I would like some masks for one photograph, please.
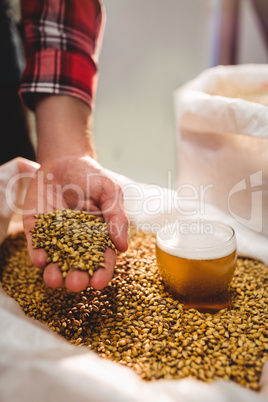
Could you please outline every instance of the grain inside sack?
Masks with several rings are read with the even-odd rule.
[[[235,275],[231,285],[232,305],[230,310],[224,309],[213,315],[201,313],[194,309],[186,310],[183,305],[166,293],[157,267],[155,256],[155,236],[135,231],[131,235],[129,249],[126,253],[119,253],[113,279],[105,289],[96,291],[90,287],[79,293],[71,293],[64,288],[54,290],[43,284],[42,271],[32,265],[28,255],[24,234],[12,235],[5,240],[0,249],[1,273],[3,289],[18,302],[26,314],[46,324],[54,331],[76,345],[88,347],[102,357],[129,367],[145,380],[195,378],[209,383],[219,378],[233,381],[253,390],[258,390],[260,377],[263,365],[268,358],[268,297],[267,293],[268,269],[258,261],[239,258]]]

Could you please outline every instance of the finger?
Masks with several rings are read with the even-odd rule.
[[[108,221],[108,227],[109,235],[116,247],[120,251],[126,251],[128,247],[128,220],[127,215],[125,209],[122,189],[116,183],[111,180],[107,180],[103,188],[100,201],[100,205],[104,219]]]
[[[62,286],[64,282],[62,274],[57,264],[51,263],[45,269],[43,275],[43,279],[47,286],[51,287],[52,288],[56,288]]]
[[[89,282],[92,287],[97,290],[102,289],[108,285],[108,284],[111,280],[113,276],[114,268],[116,260],[116,254],[112,249],[108,248],[107,248],[104,254],[104,262],[105,266],[103,269],[102,267],[97,270],[90,279]]]
[[[83,271],[74,270],[70,270],[67,275],[65,280],[65,284],[66,288],[73,292],[79,292],[85,289],[89,284],[89,276],[87,272]]]
[[[109,220],[109,217],[108,220],[108,229],[109,235],[111,239],[115,245],[117,250],[121,252],[125,252],[127,250],[128,246],[128,228],[129,224],[127,216],[123,219],[122,220],[122,216],[112,215]]]
[[[27,244],[28,253],[29,253],[31,261],[32,261],[33,265],[39,268],[43,268],[46,266],[47,254],[45,250],[41,248],[39,249],[34,249],[32,245],[32,235],[30,231],[28,231],[24,234],[26,234]]]

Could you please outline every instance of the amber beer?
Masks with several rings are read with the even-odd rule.
[[[188,308],[194,308],[204,312],[215,312],[230,305],[230,299],[229,288],[235,269],[237,252],[236,251],[236,240],[234,231],[230,226],[214,221],[182,221],[164,228],[157,234],[156,254],[160,273],[164,282],[166,290],[182,303]]]

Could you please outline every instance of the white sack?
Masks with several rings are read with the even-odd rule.
[[[153,382],[144,382],[131,370],[118,364],[100,358],[85,347],[72,346],[45,326],[30,318],[25,316],[18,304],[13,300],[0,288],[0,402],[7,402],[96,402],[144,402],[268,402],[268,365],[265,366],[266,370],[262,376],[260,393],[256,393],[234,383],[221,380],[208,384],[191,379],[175,380],[161,380]],[[157,222],[162,223],[165,219],[178,216],[178,212],[168,208],[169,202],[175,193],[171,190],[136,183],[122,176],[109,172],[123,187],[126,191],[127,195],[126,203],[129,215],[133,217],[138,225],[147,229]],[[16,159],[7,164],[0,167],[0,198],[3,206],[0,211],[0,221],[2,225],[2,241],[12,213],[6,200],[5,189],[11,177],[20,172],[33,172],[39,165],[20,159]],[[19,203],[22,204],[22,195],[25,191],[26,182],[24,178],[19,184],[12,186],[14,203],[19,194]],[[156,215],[155,211],[159,209],[160,203],[164,213]],[[145,201],[151,198],[151,203]],[[158,197],[163,199],[159,202]]]
[[[242,253],[246,252],[246,241],[251,255],[258,246],[262,249],[260,257],[268,264],[267,254],[268,250],[268,107],[263,104],[237,98],[240,96],[268,103],[268,65],[242,65],[240,66],[222,66],[207,70],[175,92],[175,107],[178,142],[178,189],[183,185],[190,195],[196,194],[197,199],[205,189],[205,204],[211,204],[221,210],[233,225],[243,232],[241,239],[243,246]],[[251,247],[250,242],[254,238],[259,240]]]

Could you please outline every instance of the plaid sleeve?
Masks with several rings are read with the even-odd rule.
[[[26,65],[22,78],[19,92],[24,102],[29,108],[34,109],[34,93],[61,94],[73,96],[81,99],[91,106],[93,101],[96,88],[97,62],[97,55],[102,19],[101,3],[97,0],[41,0],[37,1],[23,0],[21,4],[22,8],[22,18],[24,27],[25,39]]]

